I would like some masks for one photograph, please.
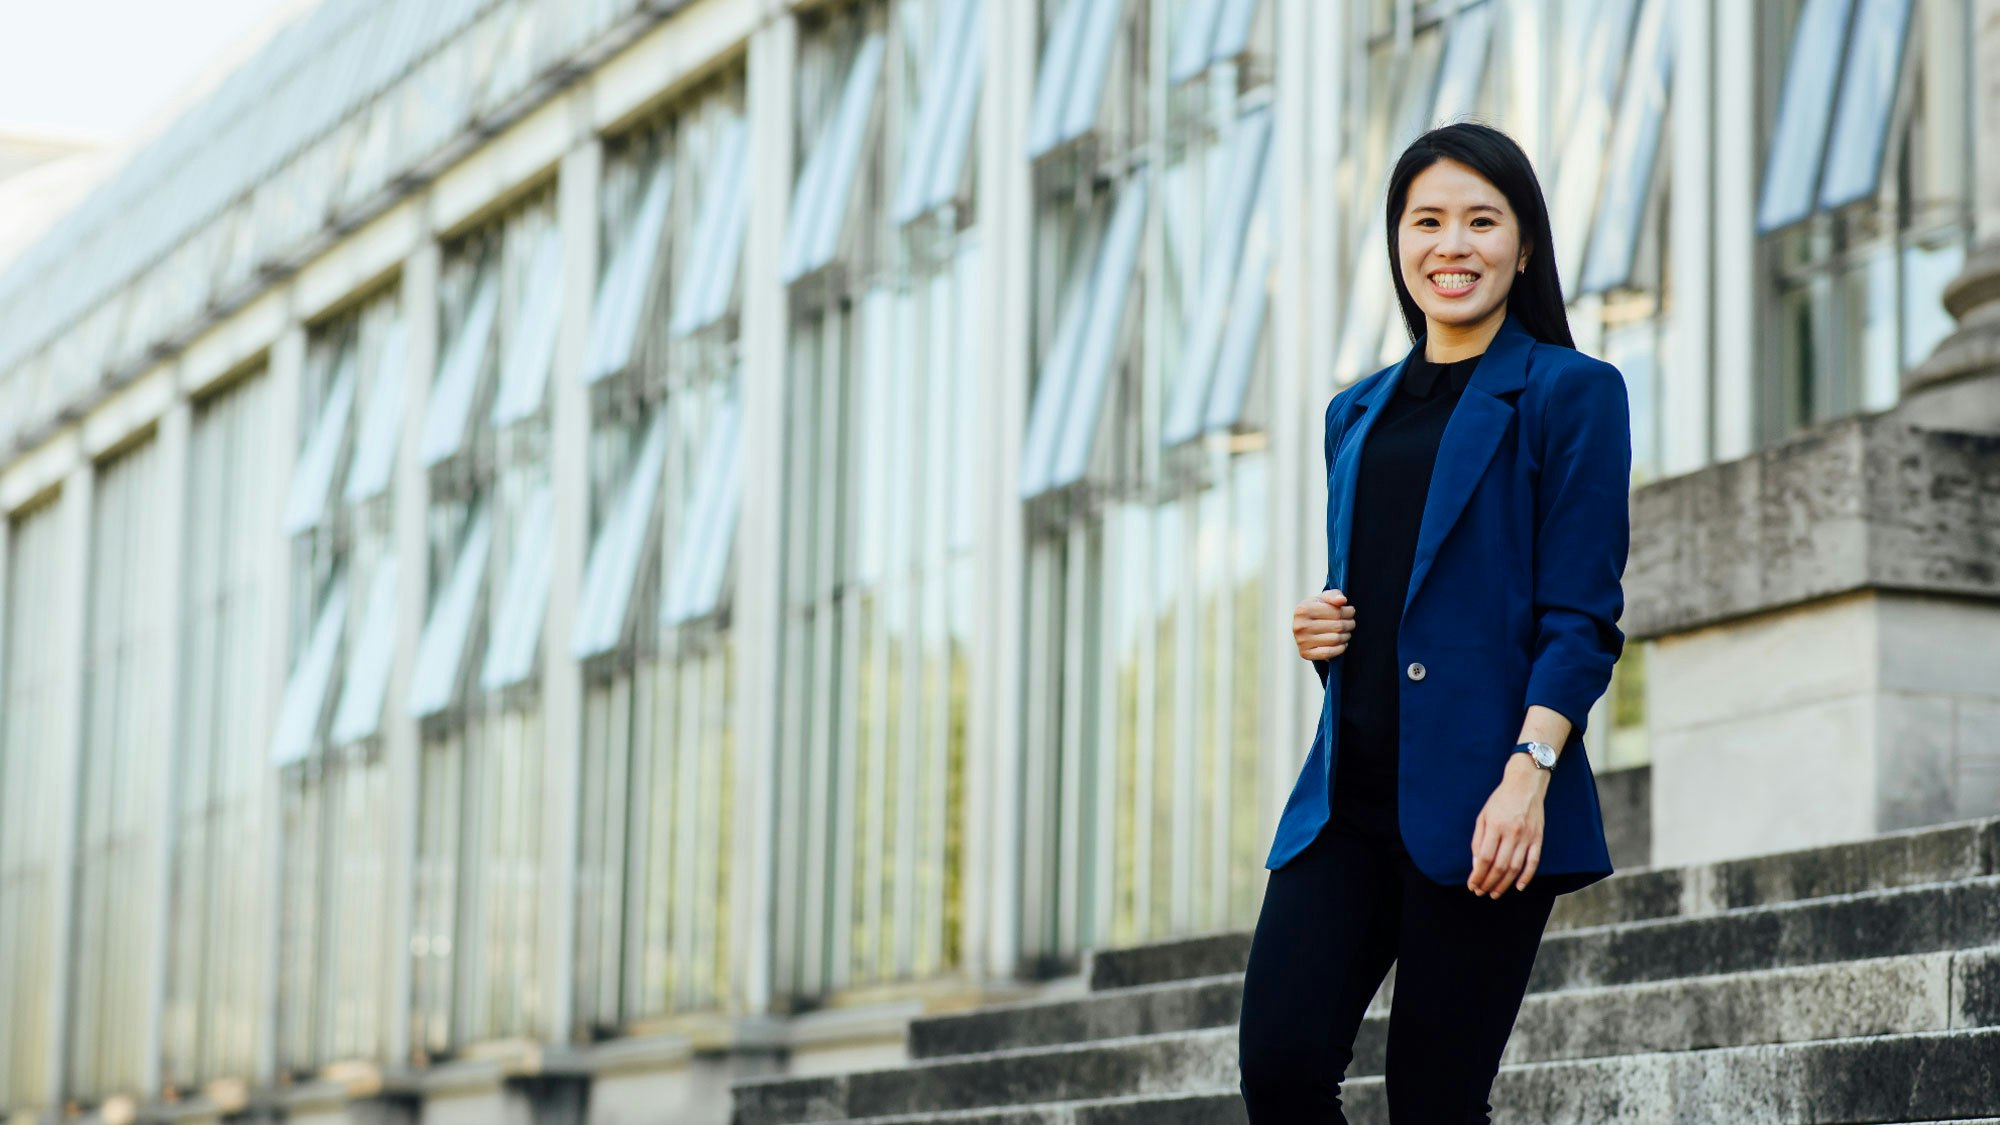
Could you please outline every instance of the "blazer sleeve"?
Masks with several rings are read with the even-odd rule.
[[[1334,453],[1344,426],[1346,411],[1338,409],[1343,398],[1354,390],[1353,386],[1333,396],[1326,411],[1323,428],[1324,436],[1323,442],[1326,473],[1330,476]],[[1322,686],[1326,685],[1330,672],[1331,660],[1313,660],[1312,664]],[[1332,578],[1329,559],[1329,570],[1321,591],[1332,589]]]
[[[1542,404],[1542,463],[1535,497],[1534,592],[1535,645],[1525,704],[1547,706],[1571,721],[1574,739],[1582,736],[1590,707],[1605,690],[1625,639],[1616,624],[1624,608],[1621,581],[1628,554],[1631,445],[1628,401],[1623,376],[1610,364],[1594,360],[1569,365],[1557,373]]]

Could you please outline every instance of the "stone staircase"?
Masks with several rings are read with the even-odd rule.
[[[1982,820],[1891,835],[1856,843],[1714,864],[1634,871],[1559,900],[1492,1096],[1496,1123],[1729,1123],[1983,1122],[2000,1124],[2000,820]],[[972,1125],[1181,1125],[1245,1121],[1236,1086],[1236,1026],[1249,935],[1238,931],[1093,954],[1087,960],[1088,993],[921,1018],[910,1026],[908,1066],[846,1075],[757,1079],[735,1085],[738,1124],[956,1122]],[[1361,1028],[1343,1099],[1354,1123],[1388,1121],[1382,1074],[1392,973]]]

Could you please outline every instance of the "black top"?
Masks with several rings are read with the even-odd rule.
[[[1396,392],[1385,404],[1365,438],[1353,504],[1350,555],[1344,591],[1355,610],[1355,631],[1342,659],[1339,746],[1331,812],[1332,820],[1400,842],[1397,814],[1399,707],[1402,676],[1396,642],[1408,589],[1423,509],[1443,432],[1480,356],[1439,365],[1418,354],[1407,364]]]

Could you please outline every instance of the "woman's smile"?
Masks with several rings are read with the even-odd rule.
[[[1469,295],[1481,276],[1475,272],[1459,270],[1460,271],[1438,271],[1428,275],[1434,293],[1442,298],[1453,299]]]

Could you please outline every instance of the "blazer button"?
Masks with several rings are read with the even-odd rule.
[[[1424,665],[1420,663],[1413,662],[1407,667],[1406,674],[1411,681],[1421,681],[1425,678],[1427,671]]]

